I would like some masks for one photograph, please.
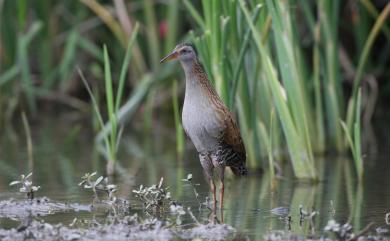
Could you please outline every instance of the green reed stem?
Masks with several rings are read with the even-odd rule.
[[[348,129],[352,131],[352,123],[354,122],[353,118],[353,114],[355,111],[357,100],[358,95],[358,91],[363,75],[364,68],[368,60],[369,54],[374,42],[386,20],[390,13],[390,3],[388,3],[379,16],[374,25],[371,31],[364,46],[361,54],[356,72],[355,79],[354,77],[353,93],[351,99],[349,103],[348,110],[347,123]]]
[[[295,174],[299,178],[310,178],[312,179],[316,177],[315,170],[313,164],[312,156],[305,147],[304,141],[298,133],[293,121],[292,116],[288,108],[287,103],[282,94],[280,84],[277,78],[276,71],[267,52],[262,44],[259,32],[253,23],[243,0],[239,0],[240,6],[243,12],[247,22],[252,32],[252,35],[263,64],[263,69],[268,80],[272,91],[274,103],[275,105],[282,123],[293,165]]]
[[[132,34],[128,43],[126,53],[123,60],[119,80],[119,85],[116,93],[115,106],[115,113],[117,114],[122,101],[123,92],[125,83],[125,80],[127,72],[132,55],[132,48],[134,45],[138,36],[139,26],[138,22],[137,22],[134,27]]]
[[[179,105],[178,100],[177,80],[173,80],[172,87],[173,105],[174,115],[174,119],[176,134],[176,152],[179,159],[183,158],[185,140],[184,139],[184,135],[183,128],[181,122]]]

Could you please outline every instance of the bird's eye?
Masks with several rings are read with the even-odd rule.
[[[185,54],[189,52],[187,49],[184,49],[180,52],[183,54]]]

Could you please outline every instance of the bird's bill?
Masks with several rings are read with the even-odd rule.
[[[177,51],[174,51],[168,55],[162,59],[161,58],[160,63],[164,63],[163,62],[175,59],[179,56],[178,55]]]

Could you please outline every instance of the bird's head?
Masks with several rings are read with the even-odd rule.
[[[185,63],[190,63],[197,60],[197,52],[193,44],[187,43],[185,43],[177,45],[171,53],[159,61],[162,63],[169,60],[178,59],[180,62]]]

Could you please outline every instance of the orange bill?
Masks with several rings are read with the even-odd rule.
[[[161,58],[160,63],[164,63],[163,62],[175,59],[178,57],[178,53],[175,51],[174,51],[168,55],[162,59]]]

